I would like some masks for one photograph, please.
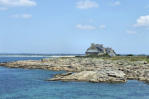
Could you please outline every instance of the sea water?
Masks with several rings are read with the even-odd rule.
[[[52,77],[56,74],[58,73],[62,73],[63,71],[58,72],[54,71],[43,70],[35,69],[13,69],[2,67],[0,67],[0,99],[149,99],[149,85],[142,82],[131,80],[126,83],[115,84],[103,83],[99,83],[79,82],[71,82],[51,81],[46,81],[46,79],[48,79]],[[22,60],[31,60],[29,59],[38,60],[42,58],[43,57],[0,57],[0,62],[4,62]]]

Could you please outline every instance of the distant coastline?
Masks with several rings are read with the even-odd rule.
[[[85,54],[66,54],[60,53],[50,54],[46,53],[48,54],[44,53],[46,54],[38,53],[0,53],[0,57],[64,57],[62,56],[66,57],[77,56],[85,56]],[[119,56],[149,56],[148,54],[116,54]]]
[[[67,57],[80,56],[84,56],[84,54],[41,54],[27,53],[0,53],[0,57]]]

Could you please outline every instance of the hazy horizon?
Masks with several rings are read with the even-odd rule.
[[[56,53],[73,54],[84,54],[86,50],[90,45],[92,43],[102,44],[106,47],[110,47],[114,49],[117,54],[149,54],[149,48],[148,44],[149,40],[149,0],[103,0],[52,0],[54,1],[49,0],[45,1],[37,0],[8,0],[6,3],[5,0],[0,0],[0,35],[1,39],[0,40],[0,53],[39,53],[44,54],[51,53],[58,54]]]
[[[85,55],[85,53],[0,53],[0,56],[8,56],[6,55],[11,56],[17,56],[15,55],[22,56],[31,56],[29,55],[33,56],[37,56],[35,55],[40,56],[64,56],[62,55],[66,56],[69,55],[67,56],[75,55],[79,55],[77,56],[81,55]],[[125,53],[127,54],[115,53],[118,55],[123,55],[121,56],[125,55],[123,56],[128,55],[133,55],[136,56],[134,55],[138,56],[142,56],[140,55],[145,56],[149,56],[149,54],[139,54]]]

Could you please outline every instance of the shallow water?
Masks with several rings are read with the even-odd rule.
[[[0,99],[149,99],[149,85],[142,82],[136,81],[129,81],[126,83],[117,84],[99,83],[78,82],[65,82],[55,81],[50,82],[46,81],[45,80],[52,77],[53,75],[57,73],[62,73],[60,72],[51,71],[45,70],[40,70],[36,69],[32,70],[26,69],[12,69],[8,68],[0,67]],[[12,61],[28,59],[42,59],[37,57],[27,58],[23,57],[19,58],[14,58],[9,57],[5,58],[0,57],[0,61],[3,62],[8,61]]]

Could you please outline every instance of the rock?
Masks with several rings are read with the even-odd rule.
[[[60,80],[65,81],[63,80],[70,81],[79,81],[98,82],[124,82],[131,79],[136,80],[144,81],[148,82],[149,80],[149,63],[148,65],[146,61],[136,61],[118,60],[113,60],[98,58],[80,58],[74,57],[76,58],[51,58],[40,60],[32,60],[20,61],[4,63],[0,63],[0,66],[4,66],[12,68],[18,68],[37,69],[42,69],[58,71],[67,71],[72,73],[68,73],[61,75],[61,74],[56,76],[53,80]],[[70,79],[65,79],[68,78]]]
[[[117,82],[126,82],[126,78],[124,73],[122,71],[116,70],[99,70],[97,71],[84,71],[76,73],[71,74],[73,73],[71,73],[66,75],[64,74],[62,74],[51,79],[48,80],[50,81],[54,81],[58,80],[65,81],[81,81],[96,82],[112,82],[110,83]]]

